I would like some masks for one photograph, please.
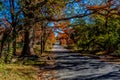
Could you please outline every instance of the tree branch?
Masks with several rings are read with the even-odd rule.
[[[93,11],[93,12],[86,14],[81,14],[69,17],[57,19],[48,17],[47,16],[46,20],[51,21],[56,21],[54,22],[65,20],[69,20],[75,18],[82,18],[88,16],[97,12],[98,11]]]

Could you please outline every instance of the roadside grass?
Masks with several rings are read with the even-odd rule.
[[[39,69],[32,66],[28,66],[15,64],[0,64],[0,80],[36,80],[37,78],[37,74],[39,70]]]

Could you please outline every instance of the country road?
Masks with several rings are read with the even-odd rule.
[[[80,53],[69,53],[69,50],[68,50],[61,46],[57,44],[55,45],[54,46],[52,50],[56,55],[55,59],[56,61],[56,62],[53,68],[49,68],[57,71],[57,75],[56,73],[55,76],[57,79],[58,80],[120,80],[120,65],[109,63],[96,59],[91,58],[93,57],[81,56]]]

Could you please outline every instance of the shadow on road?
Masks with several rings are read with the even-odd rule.
[[[120,65],[112,64],[101,61],[97,59],[95,59],[92,57],[85,56],[81,56],[80,53],[70,51],[63,49],[65,50],[62,50],[63,48],[62,49],[60,48],[61,46],[56,45],[58,46],[57,49],[61,49],[57,51],[55,48],[54,51],[50,51],[49,53],[53,53],[54,52],[55,56],[56,54],[55,59],[56,61],[54,65],[48,65],[43,68],[46,70],[53,70],[57,71],[57,74],[53,75],[59,80],[120,80]]]

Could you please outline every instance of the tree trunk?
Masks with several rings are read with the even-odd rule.
[[[30,51],[30,55],[35,55],[34,50],[34,46],[33,48],[34,44],[34,31],[33,30],[35,29],[31,28],[29,34],[30,43],[29,44]]]
[[[29,31],[27,29],[24,34],[24,42],[22,43],[24,43],[22,52],[20,56],[21,57],[25,57],[25,56],[30,54],[30,50],[29,45],[30,42],[29,37]]]
[[[26,30],[24,34],[24,43],[23,41],[24,44],[22,52],[20,56],[20,57],[24,57],[23,58],[27,56],[34,55],[35,55],[33,47],[34,43],[33,30],[33,29],[29,30]]]
[[[16,38],[13,42],[13,56],[16,56]]]
[[[3,34],[1,41],[1,45],[0,54],[0,59],[2,57],[2,53],[6,39],[7,39],[9,32],[10,31],[5,31]]]
[[[41,42],[40,47],[41,49],[40,54],[44,53],[43,52],[43,34],[41,37]]]
[[[46,30],[44,25],[42,25],[42,29],[41,40],[41,53],[39,54],[42,54],[45,49],[45,40],[46,36],[44,35],[46,35],[46,31],[44,30]]]
[[[5,63],[11,64],[10,63],[12,62],[13,54],[13,41],[9,43],[8,44],[8,50],[7,54],[5,58]]]
[[[1,47],[0,52],[0,59],[2,57],[2,53],[4,45],[4,39],[2,38],[1,42],[1,46],[0,49]]]
[[[17,35],[16,28],[16,23],[14,22],[12,26],[13,28],[13,34],[12,32],[13,40],[13,44],[12,42],[13,48],[13,56],[16,56],[16,39]]]

